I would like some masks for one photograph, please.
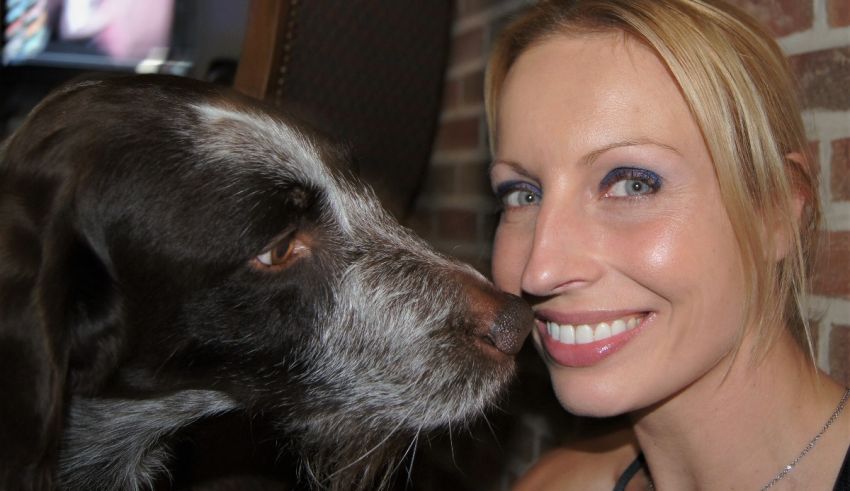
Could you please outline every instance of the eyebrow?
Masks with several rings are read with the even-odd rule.
[[[581,160],[585,165],[590,166],[602,155],[611,150],[618,148],[649,145],[659,147],[672,152],[680,156],[683,155],[676,148],[667,144],[648,138],[631,139],[618,141],[607,144],[584,155]],[[527,177],[535,177],[526,171],[519,162],[503,159],[495,159],[488,165],[488,173],[491,173],[494,166],[498,164],[507,165],[519,173]]]
[[[495,159],[490,162],[487,169],[488,175],[493,173],[491,172],[495,166],[500,164],[509,166],[517,173],[529,178],[533,178],[536,177],[531,174],[519,163],[515,161],[503,159]]]
[[[648,138],[638,138],[613,142],[590,152],[583,157],[582,160],[586,165],[591,166],[600,156],[609,151],[618,148],[634,146],[641,146],[648,145],[660,147],[681,156],[681,154],[676,148],[661,142]]]

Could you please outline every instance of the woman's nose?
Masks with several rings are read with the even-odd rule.
[[[522,291],[526,294],[543,297],[578,289],[585,287],[598,280],[604,270],[598,259],[599,236],[595,231],[591,217],[578,205],[551,206],[547,208],[544,203],[538,215],[530,253],[521,280]]]

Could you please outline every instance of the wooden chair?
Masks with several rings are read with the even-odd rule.
[[[249,8],[248,25],[234,85],[240,92],[309,114],[311,121],[349,145],[361,177],[373,187],[386,206],[400,219],[408,211],[429,161],[439,113],[444,75],[449,46],[452,7],[451,0],[252,0]]]

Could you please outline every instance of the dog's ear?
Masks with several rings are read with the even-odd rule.
[[[76,230],[76,210],[72,209],[75,172],[69,168],[54,170],[53,165],[34,161],[38,152],[16,151],[14,140],[4,149],[0,148],[0,396],[0,489],[52,489],[66,403],[71,393],[92,393],[109,374],[121,343],[120,302],[107,268]]]
[[[63,329],[51,322],[50,313],[45,310],[44,296],[39,295],[45,249],[43,242],[47,217],[56,189],[55,184],[35,176],[20,176],[8,164],[8,156],[0,156],[0,395],[0,489],[52,489],[53,468],[58,449],[64,402],[68,346]]]
[[[125,338],[125,328],[122,298],[107,264],[97,255],[84,236],[74,233],[67,240],[61,252],[61,260],[52,278],[62,277],[63,281],[53,282],[64,291],[56,293],[68,295],[61,322],[69,330],[71,346],[68,363],[68,381],[71,394],[92,395],[99,390],[116,366]],[[51,297],[45,296],[45,303]]]

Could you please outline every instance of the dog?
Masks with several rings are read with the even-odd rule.
[[[535,320],[521,299],[498,291],[473,268],[438,253],[384,211],[368,187],[353,177],[345,150],[294,117],[224,88],[193,80],[162,75],[96,77],[67,84],[44,99],[0,149],[0,488],[5,489],[148,489],[174,486],[191,472],[181,471],[180,447],[236,414],[253,433],[247,440],[272,444],[276,465],[289,458],[299,467],[297,486],[330,489],[370,489],[384,487],[421,432],[469,422],[496,403],[515,372],[515,357]],[[194,447],[194,453],[236,451],[225,437],[223,444]]]

